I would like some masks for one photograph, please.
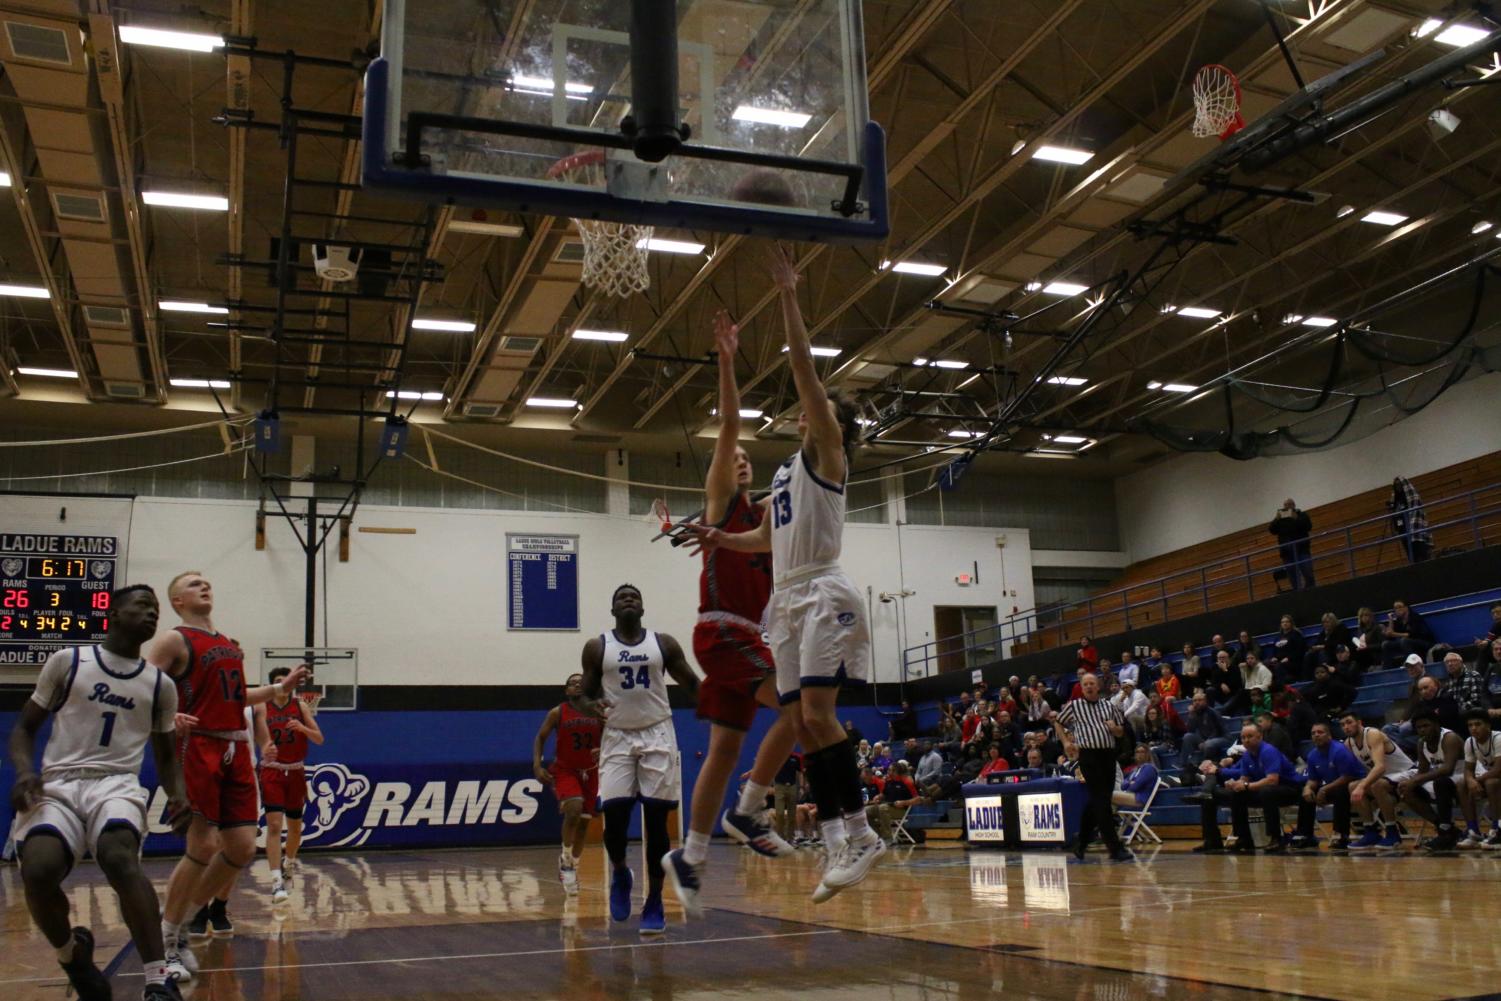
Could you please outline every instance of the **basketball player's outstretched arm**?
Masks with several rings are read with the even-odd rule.
[[[560,711],[559,707],[554,707],[546,716],[534,739],[533,752],[534,777],[546,785],[551,785],[554,780],[552,774],[543,765],[543,751],[547,737],[557,728],[560,718]]]
[[[658,641],[663,655],[665,672],[686,689],[696,700],[699,682],[699,678],[689,665],[679,642],[669,634],[657,633]]]
[[[843,483],[846,472],[843,433],[815,367],[808,334],[797,299],[796,288],[799,276],[790,253],[779,246],[772,253],[772,277],[779,290],[788,348],[788,362],[809,427],[814,471],[827,482]]]
[[[719,432],[706,479],[706,501],[703,518],[705,524],[715,524],[722,520],[730,503],[738,491],[736,476],[736,454],[741,426],[739,413],[740,399],[734,368],[738,342],[738,326],[731,322],[727,312],[720,310],[715,317],[714,328],[719,380]]]
[[[289,698],[294,696],[297,688],[309,675],[310,671],[307,665],[297,665],[281,682],[247,689],[245,697],[248,705],[255,706],[269,701],[279,693]]]

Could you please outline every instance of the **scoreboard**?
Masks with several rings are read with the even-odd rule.
[[[102,641],[107,627],[110,594],[114,587],[120,547],[115,536],[97,536],[0,533],[0,664],[40,665],[58,648]]]

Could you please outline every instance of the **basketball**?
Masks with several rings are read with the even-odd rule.
[[[765,168],[758,168],[749,171],[740,178],[731,189],[730,198],[738,202],[749,202],[786,207],[799,207],[801,202],[794,189],[781,173]]]

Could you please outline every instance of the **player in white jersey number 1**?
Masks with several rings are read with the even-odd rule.
[[[181,1001],[176,983],[168,979],[157,895],[140,864],[141,843],[148,831],[148,794],[137,778],[149,738],[160,783],[167,792],[169,817],[180,834],[190,820],[182,774],[173,750],[173,725],[177,702],[175,684],[141,657],[141,645],[156,632],[160,604],[150,588],[135,584],[112,593],[107,636],[100,646],[60,649],[48,659],[9,739],[9,758],[18,776],[11,791],[26,902],[35,923],[53,948],[80,1001],[111,1001],[111,984],[93,963],[94,938],[87,927],[70,927],[69,902],[61,887],[73,863],[90,851],[118,898],[121,916],[142,959],[145,1001]],[[54,718],[39,774],[32,765],[36,735],[50,713]]]
[[[660,934],[666,929],[662,895],[664,881],[663,858],[671,846],[666,821],[681,797],[681,771],[667,690],[668,674],[696,697],[699,680],[687,662],[679,642],[671,636],[642,628],[643,602],[639,588],[623,583],[612,596],[613,631],[588,640],[582,654],[583,690],[587,708],[602,702],[606,710],[599,755],[599,795],[604,816],[604,841],[611,864],[610,913],[613,921],[628,921],[632,907],[633,876],[626,857],[630,818],[638,798],[641,802],[649,884],[639,928],[642,935]]]
[[[778,247],[772,254],[771,275],[779,291],[786,330],[788,361],[802,406],[798,424],[803,446],[774,474],[769,517],[756,530],[733,534],[694,525],[703,546],[772,553],[774,589],[767,612],[780,700],[786,712],[796,713],[807,772],[828,854],[823,876],[812,897],[818,903],[861,881],[885,850],[884,842],[867,823],[855,750],[836,716],[836,695],[842,685],[863,685],[871,681],[871,649],[863,595],[840,566],[849,450],[859,436],[854,401],[830,394],[819,380],[797,298],[798,272],[790,255]]]

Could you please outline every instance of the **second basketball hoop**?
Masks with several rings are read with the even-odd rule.
[[[1246,126],[1240,111],[1242,95],[1238,77],[1224,65],[1210,64],[1199,70],[1193,82],[1193,96],[1196,113],[1191,133],[1198,138],[1217,136],[1224,141]]]

